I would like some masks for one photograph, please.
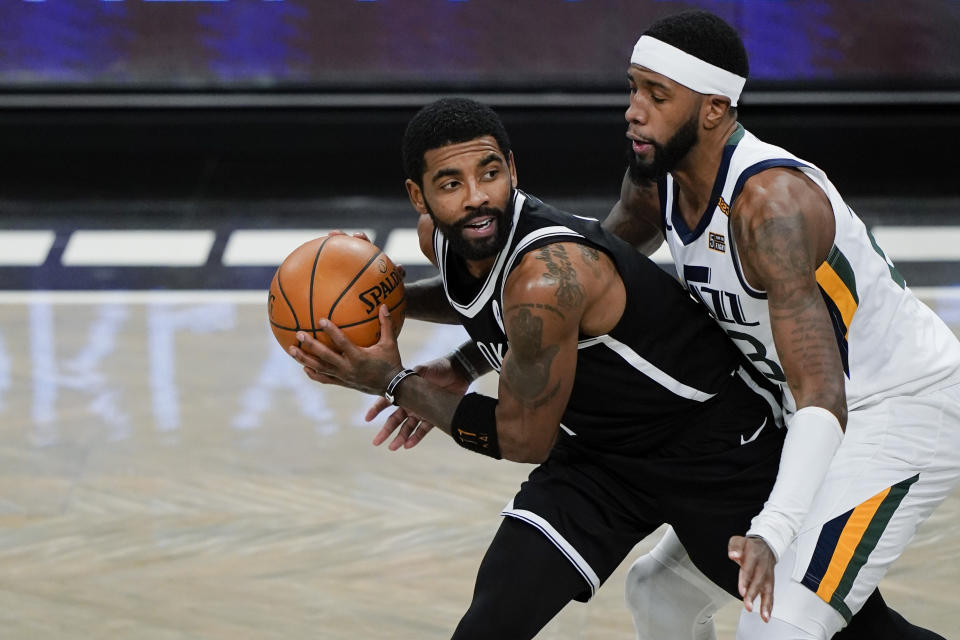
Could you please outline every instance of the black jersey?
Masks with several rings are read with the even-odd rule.
[[[580,336],[575,381],[560,427],[583,444],[647,454],[666,443],[693,424],[704,424],[693,418],[728,386],[740,367],[739,352],[701,306],[672,277],[620,239],[605,231],[596,219],[575,216],[556,209],[518,190],[513,201],[513,220],[509,238],[488,275],[481,280],[471,277],[463,259],[449,250],[447,241],[438,230],[434,235],[434,247],[447,298],[469,334],[491,365],[499,372],[509,346],[502,319],[503,291],[505,280],[526,253],[556,242],[575,242],[595,248],[610,256],[624,281],[626,296],[625,312],[613,330],[603,336]]]

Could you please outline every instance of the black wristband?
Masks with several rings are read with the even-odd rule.
[[[459,403],[453,416],[451,427],[451,434],[453,438],[460,446],[472,451],[497,459],[501,459],[497,436],[496,415],[497,399],[476,393],[468,393]]]
[[[388,383],[383,395],[392,405],[396,406],[396,389],[405,378],[411,375],[417,375],[416,372],[410,369],[403,369],[395,375]]]

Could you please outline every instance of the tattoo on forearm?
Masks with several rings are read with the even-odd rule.
[[[501,376],[508,389],[526,406],[538,406],[554,395],[559,387],[548,393],[546,397],[543,395],[549,381],[551,364],[559,351],[559,345],[542,346],[543,320],[532,314],[528,308],[521,308],[509,321],[508,333],[510,337],[510,356],[505,360]]]
[[[558,303],[561,307],[572,309],[578,308],[584,303],[584,292],[577,278],[577,274],[563,246],[558,244],[544,246],[540,249],[537,258],[545,263],[546,269],[545,277],[555,282],[557,287],[556,292]]]
[[[845,405],[843,377],[839,370],[839,349],[833,329],[818,316],[818,308],[812,304],[806,310],[783,320],[793,325],[782,349],[787,352],[787,361],[800,369],[803,378],[818,381],[817,387],[804,389],[806,401],[820,406],[841,408]]]

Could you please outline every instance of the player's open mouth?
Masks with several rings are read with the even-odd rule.
[[[495,228],[496,217],[491,216],[474,220],[468,224],[464,225],[464,231],[465,235],[476,237],[483,237],[489,235],[494,232]]]
[[[491,216],[490,218],[486,218],[479,221],[475,222],[465,225],[467,228],[471,228],[481,230],[486,228],[490,226],[495,219]]]

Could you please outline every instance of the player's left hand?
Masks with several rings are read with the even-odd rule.
[[[773,604],[774,574],[776,559],[771,549],[762,538],[756,537],[732,536],[728,544],[728,557],[740,566],[738,585],[739,592],[744,602],[745,610],[753,612],[755,598],[760,597],[760,615],[764,622],[770,621]]]
[[[383,426],[373,439],[373,445],[378,446],[385,441],[396,431],[396,435],[387,447],[394,452],[400,448],[409,449],[417,445],[434,426],[413,413],[401,407],[395,407]],[[471,383],[470,379],[465,378],[459,369],[454,368],[451,357],[445,356],[414,367],[414,371],[421,377],[442,388],[462,396],[466,393]],[[373,420],[383,411],[393,406],[384,398],[379,398],[364,416],[367,423]]]
[[[403,368],[392,325],[392,320],[386,305],[380,305],[379,316],[381,330],[379,342],[369,347],[360,347],[351,342],[340,329],[327,319],[319,320],[318,326],[330,339],[335,349],[330,348],[313,338],[306,332],[298,332],[297,337],[301,344],[300,348],[293,346],[289,348],[289,354],[302,365],[307,376],[318,382],[343,386],[374,395],[381,395],[392,377]]]

